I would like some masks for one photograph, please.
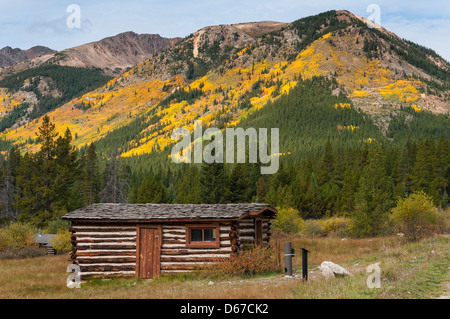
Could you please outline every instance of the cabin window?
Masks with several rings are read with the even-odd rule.
[[[190,225],[186,226],[186,247],[196,247],[200,248],[207,247],[220,247],[219,227],[216,223],[212,225]]]

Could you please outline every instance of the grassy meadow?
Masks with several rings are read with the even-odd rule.
[[[105,280],[93,279],[83,283],[80,289],[70,289],[66,287],[66,280],[69,274],[65,272],[68,265],[67,256],[46,256],[33,258],[0,260],[0,298],[47,298],[51,299],[122,298],[179,298],[183,299],[228,298],[238,299],[259,298],[275,299],[292,298],[442,298],[449,296],[450,268],[450,236],[442,235],[412,243],[396,237],[388,237],[361,239],[319,238],[307,238],[295,235],[280,239],[284,241],[290,241],[297,254],[293,261],[295,277],[285,278],[281,269],[268,274],[249,277],[226,277],[213,280],[215,284],[209,284],[210,280],[199,272],[194,274],[160,277],[152,280],[142,280],[135,278],[118,278]],[[325,280],[318,267],[322,261],[332,261],[344,267],[354,276]],[[381,288],[368,289],[366,282],[369,275],[366,271],[368,265],[379,262],[381,269]],[[309,256],[309,280],[305,283],[301,278],[301,257],[300,248],[306,248],[311,252]]]

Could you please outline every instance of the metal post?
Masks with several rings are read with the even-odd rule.
[[[308,279],[308,267],[307,254],[310,252],[302,247],[302,277],[306,282]]]
[[[292,276],[292,258],[294,255],[294,251],[293,251],[291,246],[291,242],[285,242],[284,245],[285,273],[286,276]]]

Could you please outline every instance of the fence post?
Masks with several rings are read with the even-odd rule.
[[[295,254],[295,252],[292,248],[291,242],[285,242],[284,245],[284,249],[285,269],[285,275],[288,276],[292,276],[292,258]]]
[[[303,248],[302,249],[302,277],[306,282],[308,279],[308,265],[307,256],[309,252],[309,251]]]

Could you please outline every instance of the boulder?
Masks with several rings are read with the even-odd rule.
[[[339,265],[332,262],[327,261],[323,261],[319,268],[322,272],[322,275],[327,279],[334,278],[337,276],[352,276],[351,273],[344,268]]]

